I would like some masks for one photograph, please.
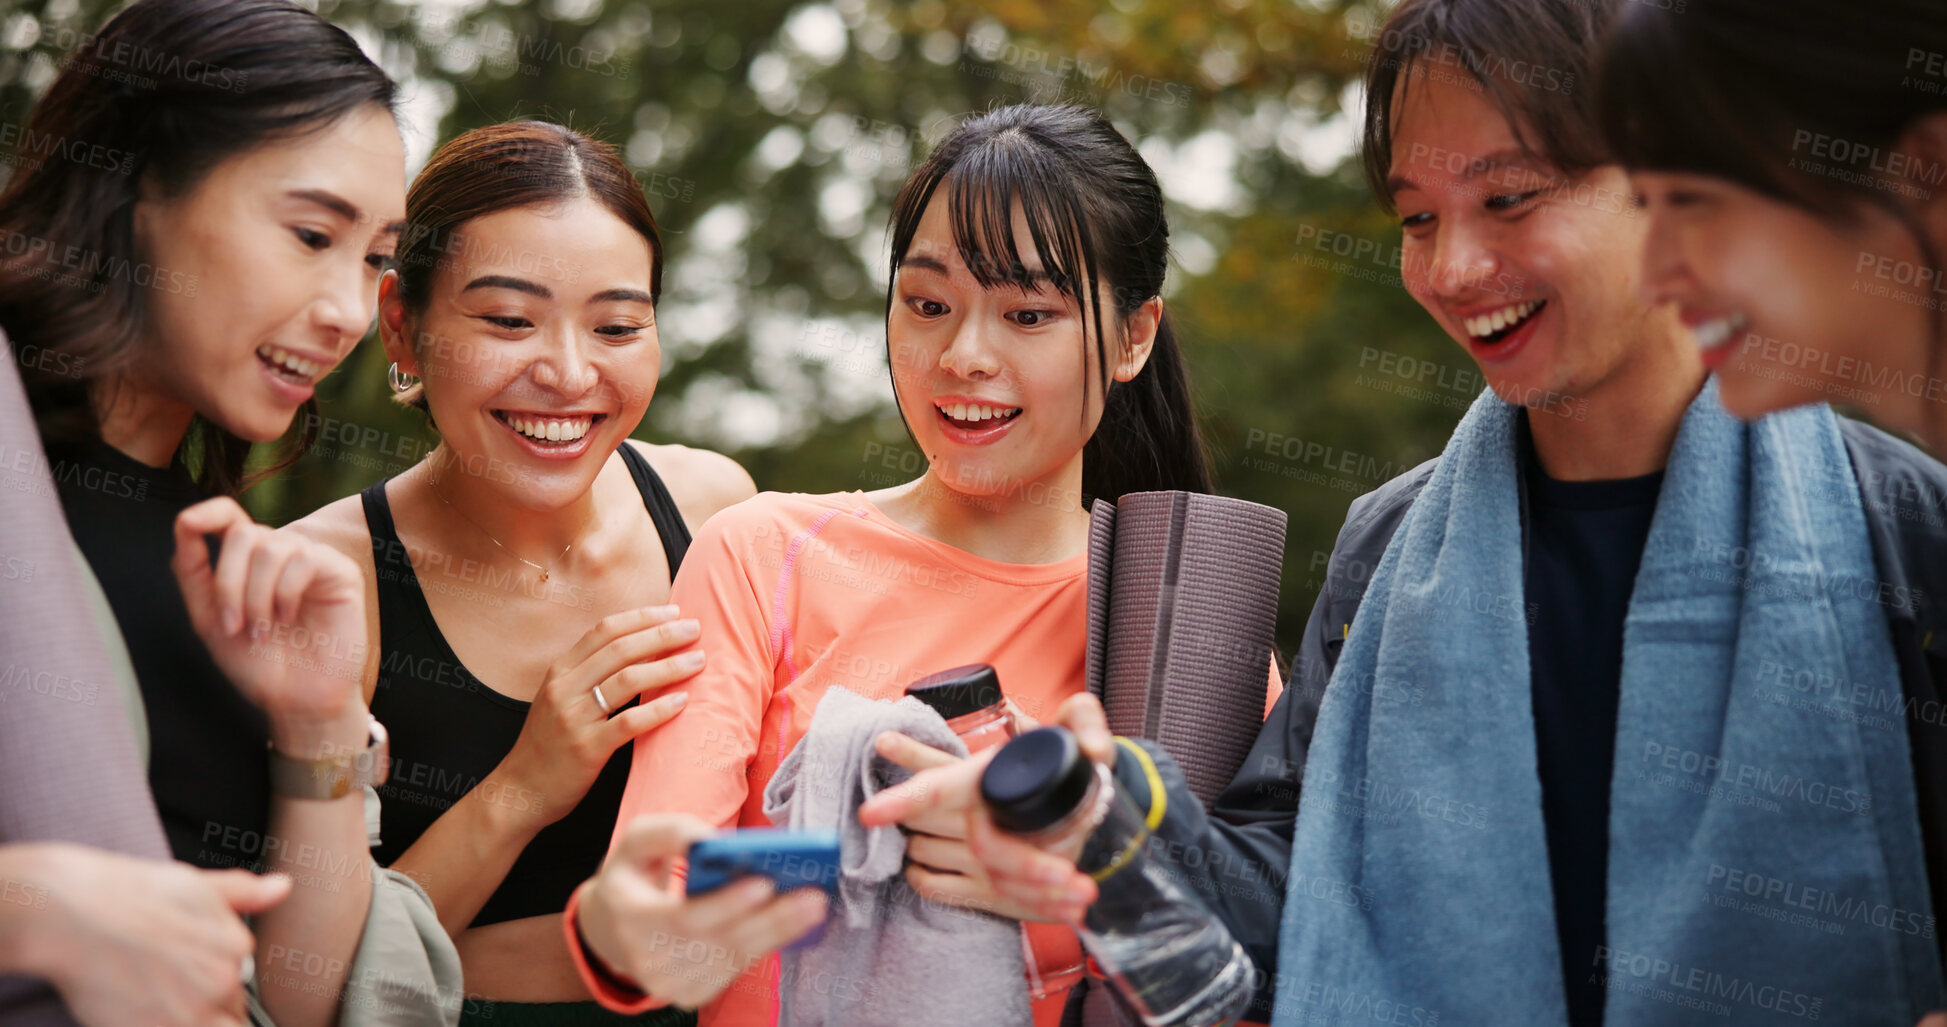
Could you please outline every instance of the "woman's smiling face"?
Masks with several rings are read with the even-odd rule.
[[[255,442],[279,438],[321,378],[343,361],[370,326],[380,278],[397,245],[405,207],[404,150],[391,113],[373,105],[352,112],[319,131],[255,148],[218,164],[185,194],[168,198],[146,190],[133,213],[136,243],[143,262],[128,273],[153,277],[144,296],[153,345],[144,348],[137,369],[145,381],[226,431]]]
[[[407,313],[394,285],[388,285],[381,314],[388,352],[404,371],[423,377],[426,401],[446,447],[466,471],[489,481],[518,485],[518,503],[540,509],[559,509],[585,494],[608,457],[640,423],[658,381],[661,356],[651,292],[653,258],[647,240],[597,201],[583,196],[558,205],[518,207],[481,216],[461,225],[443,249],[426,311]]]
[[[1723,403],[1734,415],[1749,418],[1807,403],[1832,402],[1854,406],[1890,427],[1920,433],[1928,428],[1928,404],[1947,401],[1947,387],[1935,379],[1929,363],[1936,309],[1947,302],[1947,286],[1921,270],[1928,264],[1917,242],[1895,215],[1877,208],[1862,208],[1851,223],[1836,223],[1734,183],[1691,173],[1637,172],[1631,178],[1652,226],[1643,255],[1643,288],[1646,302],[1674,304],[1702,347],[1706,364],[1717,369]]]
[[[1036,486],[1078,489],[1083,448],[1102,417],[1103,398],[1092,328],[1084,339],[1084,306],[1046,280],[1024,213],[1014,208],[1015,249],[1021,254],[1024,285],[982,286],[967,265],[953,235],[949,201],[944,187],[930,202],[898,267],[888,319],[888,341],[895,388],[902,413],[929,462],[931,476],[955,491],[969,496],[1020,495]],[[1113,376],[1125,382],[1141,369],[1148,346],[1129,346],[1112,300],[1114,290],[1104,283],[1100,290]]]

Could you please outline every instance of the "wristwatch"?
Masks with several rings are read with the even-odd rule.
[[[327,800],[340,798],[369,786],[377,787],[385,782],[389,769],[389,741],[386,731],[377,719],[368,715],[369,744],[365,749],[315,760],[296,759],[276,750],[274,744],[269,743],[271,791],[274,795],[291,798]]]

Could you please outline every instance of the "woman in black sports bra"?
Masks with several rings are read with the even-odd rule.
[[[379,323],[398,400],[428,413],[441,442],[419,465],[291,525],[354,556],[366,570],[376,645],[363,668],[368,701],[391,733],[391,775],[383,787],[381,861],[420,880],[460,949],[469,996],[468,1015],[505,1025],[688,1021],[676,1010],[625,1020],[589,1002],[564,945],[561,913],[573,889],[599,867],[608,849],[629,767],[628,742],[681,710],[681,682],[702,666],[701,654],[671,655],[695,638],[695,626],[664,605],[693,526],[755,492],[747,473],[720,454],[629,441],[645,412],[661,367],[654,312],[663,258],[655,224],[639,186],[611,149],[553,123],[515,122],[471,131],[440,148],[410,188],[399,272],[381,283]]]

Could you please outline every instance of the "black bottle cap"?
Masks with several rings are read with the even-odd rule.
[[[929,705],[948,721],[981,710],[1003,700],[1003,696],[994,667],[986,664],[972,664],[935,673],[915,681],[907,686],[906,693]]]
[[[1048,827],[1069,814],[1083,801],[1095,776],[1093,764],[1085,757],[1071,732],[1062,727],[1044,727],[1025,732],[1005,744],[996,753],[981,776],[981,794],[997,827],[1014,834],[1030,833]]]

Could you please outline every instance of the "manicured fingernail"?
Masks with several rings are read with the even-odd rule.
[[[666,618],[672,618],[678,615],[679,611],[678,607],[672,604],[668,604],[652,607],[648,611],[651,615]]]
[[[699,649],[681,654],[677,659],[678,666],[685,668],[699,668],[705,663],[705,654]]]
[[[676,692],[667,697],[668,704],[672,707],[679,709],[686,705],[688,698],[688,692]]]
[[[225,608],[222,614],[222,622],[226,634],[234,635],[241,629],[243,618],[241,612],[233,608]]]
[[[672,634],[683,637],[695,637],[700,634],[700,622],[694,619],[683,619],[675,622],[672,626]]]

